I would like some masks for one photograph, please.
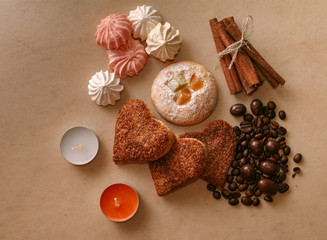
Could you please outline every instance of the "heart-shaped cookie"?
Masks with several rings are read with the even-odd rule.
[[[219,190],[223,189],[228,171],[231,163],[235,154],[236,146],[237,141],[235,133],[232,127],[226,122],[222,120],[217,120],[208,124],[199,132],[190,132],[180,135],[181,138],[195,138],[199,140],[204,143],[207,148],[208,154],[208,158],[206,162],[205,168],[200,177],[206,181],[216,186]]]
[[[175,139],[174,133],[162,122],[154,118],[154,114],[148,105],[143,101],[139,99],[133,99],[125,103],[120,110],[117,117],[115,128],[115,133],[113,151],[113,161],[117,164],[143,162],[156,160],[165,155],[170,149]]]
[[[149,162],[149,166],[152,176],[157,193],[160,197],[166,195],[174,189],[185,184],[189,181],[199,176],[204,169],[205,163],[207,157],[207,153],[205,145],[200,141],[190,138],[186,138],[180,139],[179,137],[168,153],[157,161]]]

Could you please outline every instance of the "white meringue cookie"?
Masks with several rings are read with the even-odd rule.
[[[96,101],[94,102],[99,105],[105,106],[109,104],[111,105],[115,105],[115,102],[120,99],[120,92],[123,90],[124,86],[120,84],[120,78],[116,77],[114,73],[110,73],[107,71],[103,72],[101,69],[101,71],[92,76],[91,80],[89,80],[89,83],[88,88],[89,92],[88,92],[91,97],[92,101]]]
[[[139,38],[143,41],[146,39],[149,33],[160,21],[161,24],[161,17],[158,13],[157,10],[153,9],[152,6],[148,6],[144,5],[143,6],[139,6],[134,10],[132,10],[127,18],[132,22],[132,27],[134,31],[133,35],[135,38]]]
[[[173,60],[175,55],[177,54],[181,46],[182,40],[179,34],[179,30],[176,30],[167,22],[163,25],[159,22],[154,29],[150,32],[146,41],[147,45],[146,50],[147,53],[159,59],[164,62],[167,60]]]

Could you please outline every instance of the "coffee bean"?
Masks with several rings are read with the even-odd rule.
[[[299,153],[295,154],[295,156],[293,157],[293,161],[296,163],[300,163],[302,161],[302,157],[301,153]]]
[[[231,166],[233,169],[238,167],[238,161],[237,160],[233,160],[231,164]]]
[[[248,140],[243,140],[245,141],[242,141],[240,145],[243,147],[247,147],[248,145]]]
[[[259,158],[259,155],[253,152],[250,154],[251,159],[252,158],[257,159]]]
[[[268,140],[266,144],[266,148],[267,148],[269,152],[274,153],[278,151],[279,149],[279,143],[276,141],[271,139],[269,140]]]
[[[253,166],[254,168],[255,166],[255,159],[251,158],[249,160],[249,165]],[[251,180],[246,180],[249,181]]]
[[[261,101],[257,99],[255,99],[251,102],[250,106],[251,110],[254,115],[259,116],[262,114],[264,109],[263,110],[263,105]]]
[[[289,146],[287,146],[283,149],[283,153],[288,156],[290,154],[291,150]]]
[[[221,196],[220,192],[216,191],[213,192],[213,197],[216,199],[220,199],[221,197]]]
[[[213,192],[214,191],[216,190],[216,186],[215,186],[212,184],[208,184],[207,187],[208,190]]]
[[[272,154],[272,157],[278,161],[279,159],[280,161],[280,156],[278,152],[276,152]]]
[[[263,132],[265,133],[263,133],[266,138],[269,138],[271,134],[271,131],[268,129]]]
[[[251,189],[247,189],[245,192],[245,195],[249,197],[251,197],[255,194],[254,193]]]
[[[253,201],[253,206],[258,206],[260,203],[260,199],[258,198],[254,198]]]
[[[277,165],[270,161],[263,161],[260,165],[260,169],[266,174],[270,177],[276,174],[278,170]]]
[[[268,109],[271,110],[275,110],[276,109],[276,105],[275,102],[271,101],[270,100],[267,104]]]
[[[237,153],[235,157],[236,160],[238,160],[242,158],[243,156],[243,154],[241,153]]]
[[[286,114],[285,111],[281,110],[279,112],[279,117],[282,121],[283,120],[286,118]]]
[[[226,182],[228,183],[232,183],[233,182],[233,178],[235,178],[231,175],[229,173],[226,177]]]
[[[288,173],[289,172],[288,167],[288,165],[284,164],[280,166],[282,167],[281,168],[284,173]]]
[[[230,197],[230,193],[227,189],[223,189],[221,193],[222,195],[225,199],[229,199]]]
[[[278,136],[276,139],[277,142],[279,143],[283,141],[285,141],[285,137],[281,136]]]
[[[233,176],[237,176],[240,175],[240,169],[236,168],[234,169],[233,169],[231,173]]]
[[[259,189],[257,189],[254,194],[256,197],[260,197],[262,193],[263,192]]]
[[[293,172],[298,174],[299,172],[300,174],[301,170],[299,167],[295,167],[294,169],[293,167]]]
[[[274,110],[270,111],[269,110],[268,117],[268,118],[272,119],[275,118],[276,114]]]
[[[272,195],[276,194],[278,190],[277,187],[277,186],[274,181],[264,178],[266,179],[261,179],[257,182],[258,188],[262,191],[267,194]]]
[[[244,120],[247,121],[251,122],[254,118],[252,114],[245,114],[243,117]]]
[[[286,178],[286,174],[284,172],[280,172],[278,175],[278,179],[277,177],[279,183],[282,183]]]
[[[284,136],[285,134],[286,136],[287,131],[284,127],[280,126],[277,131],[278,131],[279,134]]]
[[[252,139],[252,141],[250,143],[250,147],[251,151],[252,151],[257,154],[261,154],[263,152],[264,148],[264,147],[261,141],[260,141],[256,139]]]
[[[270,126],[272,129],[277,130],[279,128],[279,124],[275,121],[271,121]]]
[[[271,196],[267,195],[264,197],[264,201],[265,200],[268,202],[273,202],[273,198]]]
[[[252,199],[251,198],[247,196],[243,196],[241,199],[242,204],[246,206],[248,206],[252,205]]]
[[[242,166],[246,164],[247,164],[248,161],[247,158],[244,157],[240,159],[240,166]]]
[[[287,190],[288,192],[289,186],[287,183],[283,183],[279,188],[279,192],[281,193],[285,193]]]
[[[241,129],[237,126],[236,126],[233,128],[236,135],[239,136],[241,133]]]
[[[244,180],[242,176],[237,176],[236,178],[236,182],[240,184],[244,183]]]
[[[235,191],[238,187],[238,184],[235,182],[233,182],[228,185],[228,189],[231,191]]]
[[[242,176],[244,180],[250,181],[254,179],[255,177],[255,171],[254,166],[250,165],[251,164],[247,164],[243,166],[242,165],[241,172]]]
[[[243,128],[240,130],[244,133],[250,133],[252,131],[252,127],[250,126]]]
[[[229,200],[229,204],[233,206],[238,205],[239,204],[239,200],[236,198],[230,198]]]
[[[253,137],[257,140],[261,140],[264,136],[264,134],[260,133],[257,134]]]
[[[236,191],[235,192],[231,192],[231,197],[234,198],[239,198],[241,195],[241,193]]]
[[[243,120],[240,124],[241,127],[245,126],[248,127],[246,126],[251,126],[251,122],[249,121],[244,120],[244,122]]]
[[[256,128],[261,128],[262,124],[262,119],[260,117],[256,117],[255,119],[255,123],[254,121]]]
[[[247,157],[248,155],[249,149],[244,149],[243,153],[243,157]]]
[[[268,125],[270,122],[270,118],[266,117],[265,116],[262,120],[264,124]]]
[[[246,137],[245,133],[242,132],[239,136],[238,140],[242,140]]]
[[[239,104],[234,104],[232,107],[231,105],[230,112],[233,116],[241,116],[245,114],[246,112],[246,108],[244,104],[238,103]]]
[[[243,183],[245,184],[241,184],[238,186],[238,190],[242,192],[243,191],[247,190],[248,186],[248,184],[247,184]]]

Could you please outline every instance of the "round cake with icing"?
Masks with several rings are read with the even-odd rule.
[[[176,55],[181,47],[182,39],[179,34],[179,30],[174,30],[176,29],[167,22],[163,25],[159,22],[154,29],[150,32],[146,41],[147,44],[146,51],[148,54],[153,56],[164,62],[168,60],[173,60],[175,55]]]
[[[161,116],[166,120],[177,125],[186,126],[197,124],[205,120],[214,110],[217,103],[218,92],[216,82],[209,70],[200,64],[190,61],[180,61],[169,65],[162,69],[157,75],[153,82],[151,90],[151,99],[154,106]]]
[[[109,64],[108,68],[113,71],[122,78],[124,78],[128,76],[132,76],[137,75],[139,71],[143,68],[146,62],[147,55],[142,44],[137,40],[131,38],[126,45],[121,46],[118,50],[108,50],[108,54]]]
[[[155,9],[151,6],[142,5],[144,6],[139,6],[134,10],[130,11],[128,18],[132,23],[133,30],[134,32],[133,34],[134,38],[139,38],[143,41],[147,39],[147,37],[150,32],[160,21],[161,24],[161,17]]]
[[[116,13],[117,14],[112,14],[101,20],[101,23],[97,27],[96,34],[96,40],[97,44],[102,46],[108,49],[118,49],[121,45],[125,45],[131,37],[132,31],[133,33],[132,23],[128,20],[126,16],[122,14]]]

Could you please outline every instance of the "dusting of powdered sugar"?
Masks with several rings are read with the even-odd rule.
[[[182,61],[169,65],[160,71],[152,84],[151,95],[152,101],[155,107],[162,117],[169,121],[179,125],[192,125],[202,121],[209,116],[216,106],[217,100],[217,88],[215,80],[213,78],[212,74],[201,65],[190,61]],[[178,105],[174,100],[175,93],[168,87],[168,82],[179,74],[183,74],[188,84],[193,74],[194,74],[203,81],[203,86],[201,89],[194,91],[193,89],[189,88],[192,94],[192,96],[189,102],[183,105]]]

